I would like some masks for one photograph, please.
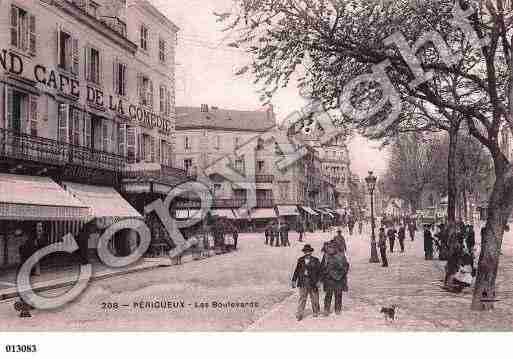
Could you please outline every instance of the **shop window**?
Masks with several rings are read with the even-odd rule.
[[[11,9],[10,23],[11,33],[10,31],[11,39],[11,46],[12,46],[21,51],[26,52],[33,56],[37,55],[36,54],[36,17],[30,14],[25,10],[12,4]]]

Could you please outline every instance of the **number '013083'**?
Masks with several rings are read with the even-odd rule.
[[[37,352],[37,346],[33,344],[29,344],[31,345],[5,345],[5,352],[10,353],[33,353]]]

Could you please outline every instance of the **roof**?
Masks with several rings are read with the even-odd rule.
[[[228,130],[251,131],[263,132],[275,127],[274,115],[269,116],[269,112],[265,111],[247,111],[223,109],[213,108],[209,108],[208,112],[202,112],[200,107],[176,107],[176,129],[221,129]]]

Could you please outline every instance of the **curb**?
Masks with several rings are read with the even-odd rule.
[[[115,272],[105,273],[100,273],[91,277],[89,281],[92,282],[115,277],[123,275],[136,273],[154,269],[159,268],[171,266],[167,264],[164,264],[160,262],[160,263],[149,264],[144,266],[123,270]],[[75,280],[69,280],[65,279],[61,280],[48,281],[40,283],[36,283],[33,288],[34,292],[42,292],[50,290],[72,286],[78,282]],[[14,298],[19,297],[19,293],[15,287],[0,291],[0,301]]]

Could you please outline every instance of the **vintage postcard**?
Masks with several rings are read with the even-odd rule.
[[[0,307],[0,332],[15,332],[399,332],[509,331],[513,329],[512,235],[510,229],[513,199],[513,3],[508,0],[357,1],[325,0],[1,0],[0,5]],[[2,343],[1,353],[37,353],[36,344]]]

